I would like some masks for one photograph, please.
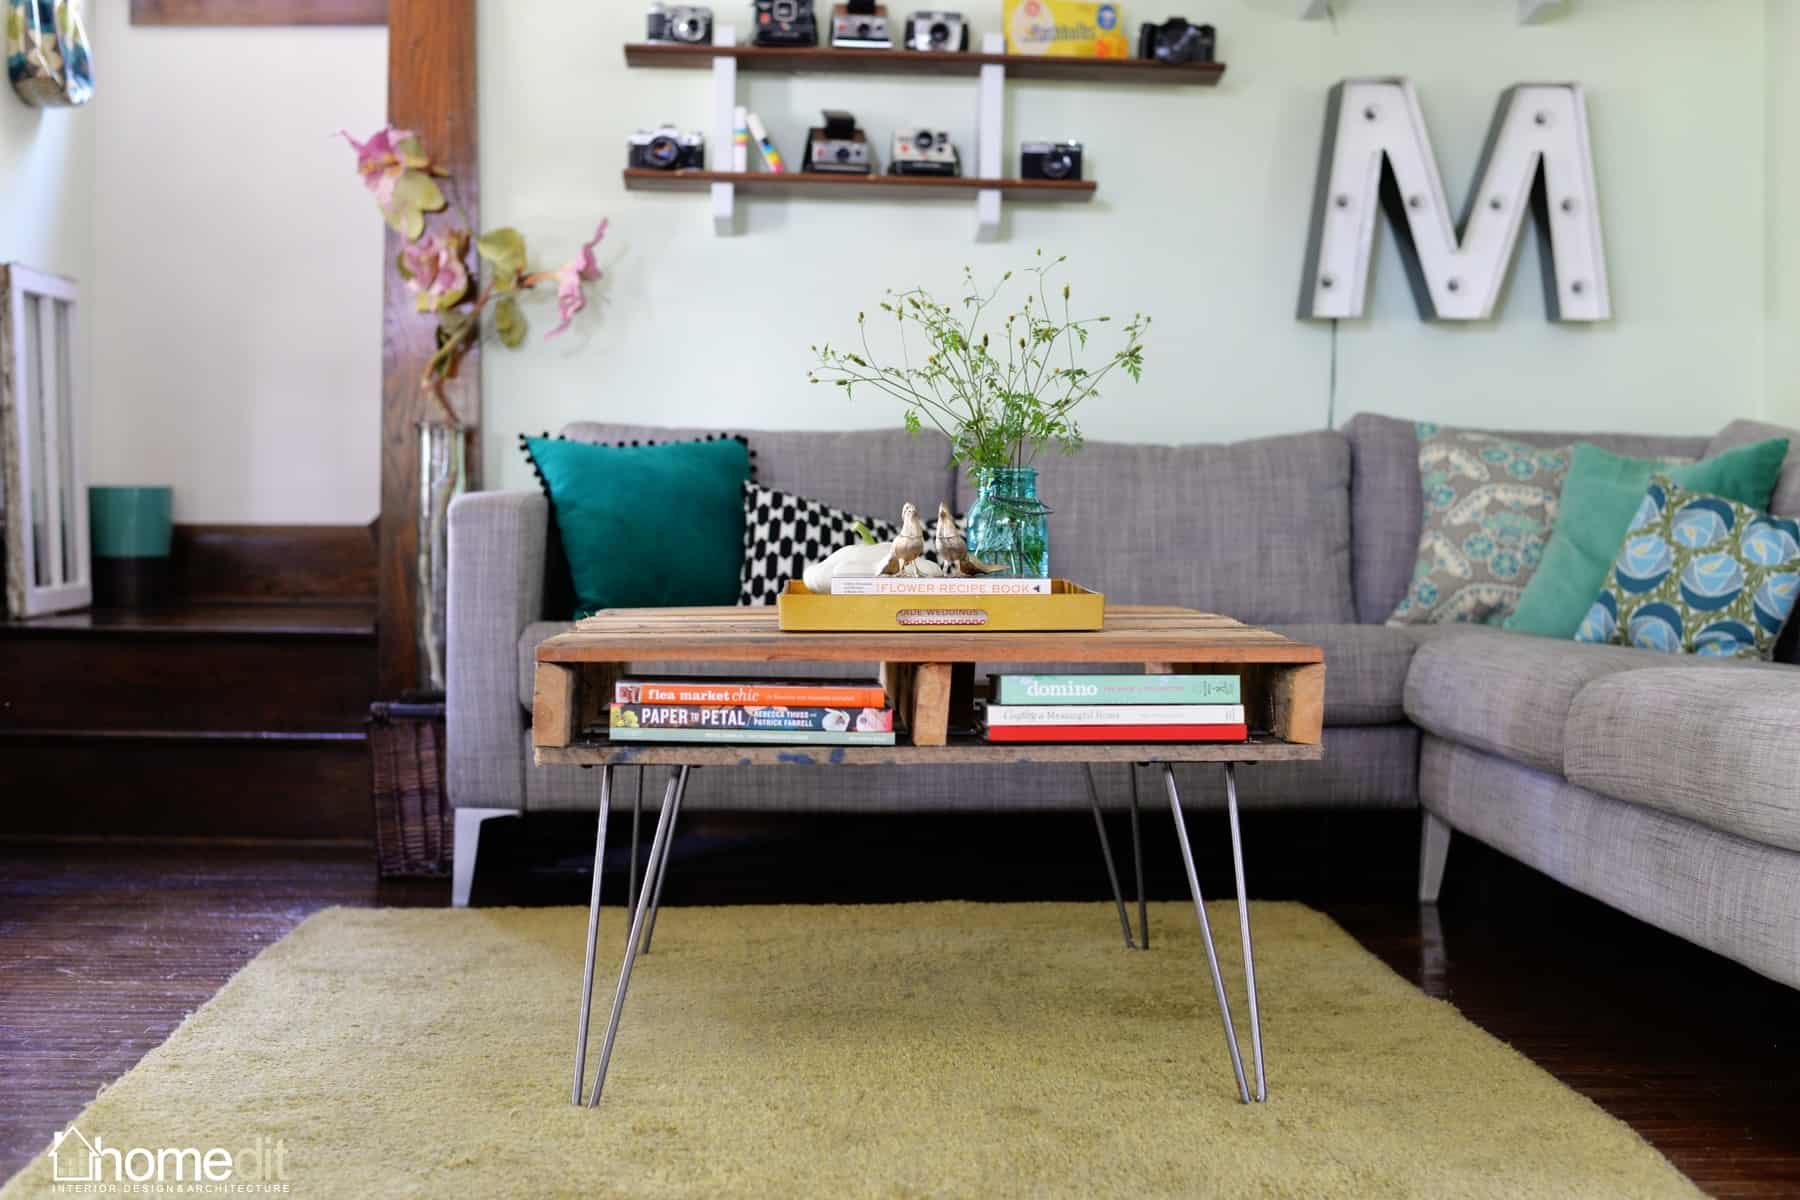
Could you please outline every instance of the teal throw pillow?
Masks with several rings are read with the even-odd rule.
[[[1735,449],[1702,461],[1681,466],[1614,454],[1588,444],[1576,444],[1552,533],[1539,566],[1504,626],[1511,630],[1565,639],[1573,636],[1603,583],[1654,473],[1662,471],[1683,489],[1722,497],[1762,511],[1767,509],[1789,445],[1786,439],[1776,438]]]
[[[1800,520],[1776,517],[1722,497],[1685,491],[1666,474],[1657,474],[1642,499],[1603,588],[1576,632],[1576,641],[1628,645],[1665,652],[1766,660],[1800,594]]]
[[[685,443],[614,446],[543,437],[522,439],[527,454],[547,490],[577,598],[576,618],[607,608],[736,604],[743,557],[744,524],[742,490],[751,473],[749,448],[741,439],[722,437]]]

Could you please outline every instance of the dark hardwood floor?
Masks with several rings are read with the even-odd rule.
[[[1259,897],[1302,899],[1329,913],[1389,965],[1632,1125],[1705,1189],[1721,1197],[1800,1195],[1800,995],[1579,896],[1463,838],[1454,845],[1447,893],[1436,910],[1412,903],[1415,815],[1254,813],[1245,818],[1253,887]],[[242,965],[313,910],[329,905],[445,904],[444,883],[378,884],[367,851],[197,842],[185,845],[54,844],[0,846],[0,1179],[16,1170],[105,1083],[127,1070]],[[1089,817],[754,818],[693,815],[677,842],[665,903],[1101,898],[1106,892]],[[591,816],[490,823],[476,899],[488,903],[584,903],[588,891],[581,847],[592,844]],[[1230,894],[1229,863],[1221,815],[1192,816],[1203,881],[1213,897]],[[1152,897],[1183,898],[1184,885],[1165,816],[1145,828]],[[622,901],[628,816],[613,832],[607,903]]]

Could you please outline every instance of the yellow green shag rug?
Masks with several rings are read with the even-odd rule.
[[[662,912],[653,955],[639,959],[605,1096],[597,1111],[568,1104],[586,914],[582,909],[332,910],[318,914],[257,958],[74,1122],[104,1147],[282,1147],[290,1196],[923,1197],[1541,1197],[1694,1196],[1694,1186],[1628,1128],[1388,969],[1327,918],[1298,904],[1258,903],[1253,912],[1271,1096],[1266,1107],[1238,1104],[1191,905],[1153,905],[1151,952],[1124,950],[1111,904],[937,904],[887,906],[671,908]],[[620,909],[604,911],[591,1075],[625,933]],[[1211,913],[1249,1061],[1234,908],[1218,904]],[[41,1156],[0,1192],[4,1200],[55,1193],[50,1160]]]

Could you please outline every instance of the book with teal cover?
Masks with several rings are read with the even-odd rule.
[[[1237,675],[1205,675],[1025,674],[995,676],[994,702],[1001,705],[1108,704],[1241,704],[1240,680]]]
[[[754,730],[703,728],[638,728],[614,726],[608,731],[611,741],[747,744],[886,746],[895,745],[894,732]]]

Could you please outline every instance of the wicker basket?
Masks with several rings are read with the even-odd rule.
[[[444,705],[440,703],[380,703],[372,704],[368,724],[376,848],[379,872],[383,878],[436,878],[449,876],[453,849],[453,816],[444,789]]]

